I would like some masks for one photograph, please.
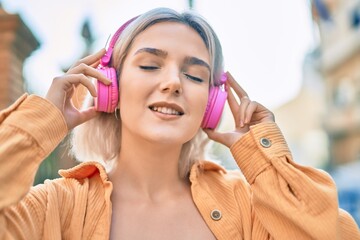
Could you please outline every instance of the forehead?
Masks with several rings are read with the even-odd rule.
[[[177,22],[162,22],[151,25],[147,28],[136,36],[129,51],[135,51],[140,48],[147,47],[158,48],[167,51],[176,48],[177,52],[181,52],[193,55],[209,62],[209,53],[207,48],[204,42],[199,33],[189,26],[183,23]]]

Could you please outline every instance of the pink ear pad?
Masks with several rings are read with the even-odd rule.
[[[114,112],[118,104],[119,95],[118,92],[118,84],[116,74],[116,72],[114,68],[113,68],[104,67],[97,70],[99,71],[112,81],[111,85],[106,85],[99,81],[97,81],[97,97],[95,100],[95,107],[97,111],[105,112],[109,113]]]
[[[209,94],[209,98],[207,106],[203,120],[201,126],[202,128],[206,128],[215,129],[218,124],[223,111],[224,106],[227,98],[227,92],[222,90],[220,87],[211,87],[210,90]]]

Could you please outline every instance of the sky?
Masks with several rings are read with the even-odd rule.
[[[272,110],[295,97],[299,92],[302,81],[302,68],[304,56],[314,47],[314,37],[308,3],[306,0],[251,0],[224,0],[220,1],[210,0],[194,0],[194,10],[201,14],[212,25],[222,44],[226,70],[230,71],[239,83],[248,93],[251,99],[260,102]],[[19,14],[41,44],[39,48],[26,60],[24,67],[24,75],[29,89],[36,94],[44,96],[51,83],[53,78],[63,74],[62,70],[67,68],[82,57],[85,47],[81,37],[81,28],[85,19],[89,18],[91,29],[96,40],[91,51],[95,52],[106,45],[109,35],[113,34],[123,22],[141,13],[156,7],[169,7],[179,11],[187,10],[187,0],[149,0],[145,1],[135,0],[130,1],[114,0],[65,0],[59,1],[37,0],[0,0],[3,7],[8,13]]]

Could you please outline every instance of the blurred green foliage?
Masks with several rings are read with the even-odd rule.
[[[38,170],[35,178],[34,185],[36,185],[42,183],[47,179],[51,179],[58,178],[59,176],[58,171],[59,167],[58,162],[58,149],[56,148],[41,164]]]

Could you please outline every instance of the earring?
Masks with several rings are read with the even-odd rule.
[[[115,116],[115,117],[118,121],[120,118],[120,109],[118,108],[116,108],[114,112]]]

